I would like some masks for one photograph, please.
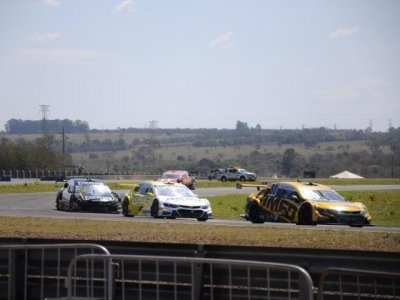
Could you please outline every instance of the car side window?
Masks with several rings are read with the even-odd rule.
[[[285,189],[279,188],[276,193],[276,197],[283,198],[285,198],[287,194],[287,191]]]
[[[145,184],[141,184],[139,188],[139,192],[140,194],[145,195],[147,191],[147,187],[149,187]]]
[[[276,193],[278,189],[278,185],[277,184],[273,184],[268,194],[268,196],[274,196]]]

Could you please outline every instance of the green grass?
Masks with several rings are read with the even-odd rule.
[[[183,225],[169,222],[164,224],[148,222],[131,222],[135,219],[123,218],[119,221],[100,221],[79,219],[73,220],[46,218],[14,217],[0,217],[0,237],[9,238],[17,237],[22,238],[44,238],[74,240],[88,240],[127,241],[165,243],[180,243],[226,245],[245,245],[271,247],[306,248],[315,249],[338,249],[400,252],[400,233],[387,233],[365,232],[337,230],[333,232],[328,230],[313,230],[297,228],[291,229],[284,229],[275,227],[262,227],[251,224],[243,227],[229,226],[215,226],[207,222],[201,222]]]
[[[388,190],[386,191],[352,191],[340,192],[341,195],[354,202],[361,202],[366,205],[372,217],[372,224],[380,226],[391,226],[400,227],[400,213],[399,209],[400,205],[400,190]]]

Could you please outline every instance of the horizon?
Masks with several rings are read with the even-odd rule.
[[[225,128],[239,120],[245,120],[252,128],[258,124],[263,128],[335,128],[353,128],[358,130],[371,127],[373,131],[386,131],[391,126],[400,127],[400,0],[320,0],[288,1],[256,0],[248,2],[237,0],[205,0],[198,3],[181,1],[137,0],[27,0],[23,1],[3,0],[0,4],[0,98],[3,105],[0,111],[0,126],[16,115],[23,119],[41,119],[44,112],[47,118],[86,120],[97,129],[136,128],[144,127],[154,119],[161,128]]]

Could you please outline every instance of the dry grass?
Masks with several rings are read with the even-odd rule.
[[[244,245],[274,247],[280,247],[338,249],[400,252],[400,233],[381,233],[338,230],[332,231],[303,229],[299,228],[286,229],[255,226],[250,224],[246,227],[226,226],[215,226],[208,223],[191,224],[187,225],[166,223],[162,224],[149,222],[125,221],[66,220],[47,218],[13,217],[0,217],[0,237],[9,238],[13,237],[70,239],[85,240],[132,241],[142,242],[208,244],[221,245]]]

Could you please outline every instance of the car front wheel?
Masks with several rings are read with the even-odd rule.
[[[298,225],[315,225],[312,220],[312,211],[310,206],[308,205],[306,205],[302,207],[299,212],[299,220]]]
[[[124,200],[122,204],[122,212],[123,216],[127,217],[131,217],[131,215],[129,213],[129,204],[127,199],[124,199]]]

